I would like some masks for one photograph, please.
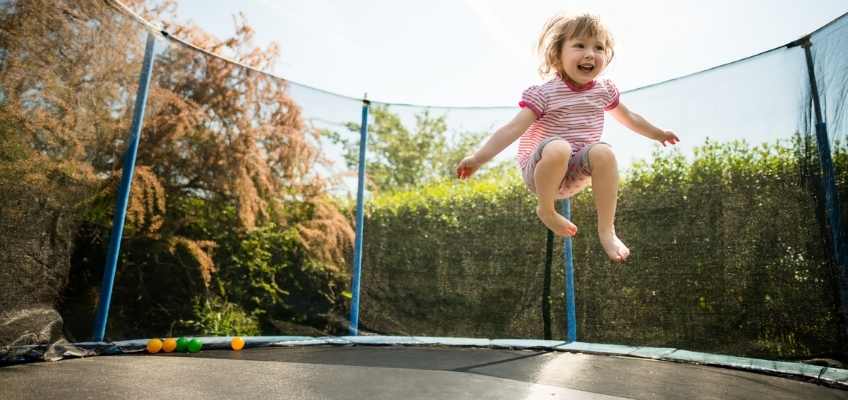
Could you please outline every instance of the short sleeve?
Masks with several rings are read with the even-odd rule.
[[[607,79],[604,83],[606,91],[608,96],[605,103],[604,110],[609,111],[617,107],[619,103],[620,99],[620,95],[619,91],[617,87],[612,80]]]
[[[523,92],[521,100],[518,105],[522,108],[529,108],[535,113],[537,118],[541,118],[545,113],[547,106],[547,102],[540,86],[531,86]]]

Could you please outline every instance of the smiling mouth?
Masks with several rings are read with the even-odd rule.
[[[584,72],[591,72],[595,69],[594,65],[588,64],[580,64],[579,66],[578,64],[578,69]]]

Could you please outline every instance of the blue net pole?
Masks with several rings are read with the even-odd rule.
[[[812,57],[810,47],[809,36],[801,46],[804,48],[811,89],[811,93],[816,121],[815,126],[816,135],[823,177],[826,210],[831,229],[831,236],[833,243],[834,259],[841,265],[845,265],[846,259],[843,253],[842,236],[838,195],[835,183],[835,175],[826,125],[823,119]]]
[[[360,134],[357,198],[356,215],[356,224],[354,258],[354,266],[352,288],[352,298],[350,322],[349,333],[352,337],[358,335],[359,306],[360,300],[360,284],[364,221],[364,197],[366,154],[367,150],[367,127],[368,111],[370,103],[367,99],[363,100]]]
[[[155,39],[153,35],[148,33],[143,63],[135,104],[128,149],[124,157],[123,173],[117,197],[116,206],[106,263],[103,276],[94,329],[94,341],[102,341],[104,338],[118,258],[132,181],[138,146],[149,89],[150,77],[152,73]]]
[[[547,229],[547,233],[545,259],[542,305],[543,328],[545,340],[552,340],[551,321],[551,316],[550,312],[551,304],[551,278],[554,238],[554,233],[549,229]]]
[[[833,256],[839,271],[839,292],[841,304],[840,310],[844,318],[848,318],[848,269],[848,257],[841,218],[840,203],[835,180],[835,174],[826,124],[822,114],[813,60],[810,47],[812,46],[809,35],[801,40],[801,45],[804,49],[816,122],[815,127],[820,164],[822,170],[823,186],[826,213],[830,227]],[[848,326],[843,325],[843,330],[848,330]]]
[[[565,288],[566,308],[567,330],[566,338],[568,342],[576,342],[576,318],[574,288],[574,273],[572,251],[572,237],[566,237],[563,242],[564,248],[563,252],[565,265]],[[571,199],[566,199],[561,202],[561,209],[562,213],[567,219],[571,220]]]

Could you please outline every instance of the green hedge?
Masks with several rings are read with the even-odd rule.
[[[777,358],[795,358],[846,351],[839,319],[836,266],[829,260],[816,178],[817,160],[803,154],[800,140],[790,143],[751,147],[742,142],[723,144],[706,142],[690,160],[675,152],[657,152],[650,162],[637,163],[629,170],[620,188],[617,231],[633,252],[630,262],[620,266],[608,261],[596,237],[594,205],[590,188],[573,199],[574,220],[581,231],[574,240],[578,340],[591,342],[678,347],[693,350]],[[541,306],[546,231],[534,214],[535,200],[514,174],[500,179],[442,182],[416,190],[379,195],[368,202],[362,277],[362,324],[364,329],[381,333],[475,337],[543,338]],[[557,243],[554,261],[553,296],[554,337],[565,337],[561,244]],[[838,152],[836,159],[840,182],[845,182],[845,158]]]

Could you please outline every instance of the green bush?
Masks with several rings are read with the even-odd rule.
[[[829,257],[815,173],[818,161],[806,156],[809,144],[799,140],[752,147],[743,142],[722,143],[706,141],[690,160],[675,151],[656,152],[650,160],[635,164],[622,180],[616,230],[633,252],[630,262],[620,265],[609,262],[595,235],[595,214],[591,188],[572,199],[573,219],[580,231],[574,242],[578,340],[582,341],[677,347],[694,350],[784,358],[845,351],[839,311],[836,268]],[[413,190],[381,194],[368,203],[362,281],[362,326],[375,332],[418,335],[543,338],[541,308],[546,231],[534,214],[535,200],[514,173],[499,180],[495,177],[463,183],[449,180]],[[565,337],[561,244],[556,245],[553,283],[555,337]],[[845,175],[846,165],[839,164],[836,169]]]
[[[263,332],[278,334],[301,334],[306,332],[328,334],[336,333],[341,329],[337,321],[344,303],[341,291],[348,279],[346,274],[309,256],[297,229],[293,227],[286,229],[270,224],[247,233],[235,240],[222,241],[216,278],[220,284],[220,291],[228,298],[241,305],[259,320]]]
[[[251,336],[260,334],[259,324],[256,317],[250,315],[237,305],[216,297],[208,298],[195,298],[193,302],[194,319],[181,321],[179,323],[198,335],[219,336]]]

